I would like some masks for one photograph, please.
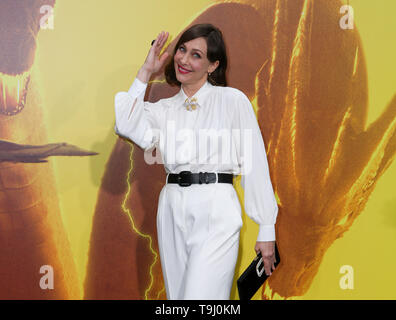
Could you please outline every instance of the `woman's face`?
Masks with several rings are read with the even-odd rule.
[[[184,43],[179,46],[174,56],[174,66],[177,80],[183,84],[193,84],[206,81],[207,80],[208,72],[213,72],[219,64],[218,60],[212,64],[207,57],[207,46],[206,41],[203,37],[199,37]]]

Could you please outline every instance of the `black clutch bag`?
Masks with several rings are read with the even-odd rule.
[[[262,259],[261,252],[259,252],[252,262],[237,280],[237,286],[240,300],[250,300],[257,291],[263,284],[268,277],[265,273],[263,260]],[[275,254],[276,260],[275,267],[279,264],[280,260],[279,253],[275,242]]]

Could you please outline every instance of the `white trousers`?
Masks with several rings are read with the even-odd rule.
[[[165,184],[160,193],[157,216],[157,226],[160,257],[167,297],[170,300],[193,300],[197,299],[208,300],[220,299],[229,300],[238,254],[240,228],[242,227],[241,208],[237,194],[232,184],[226,183],[194,184],[184,187],[173,184]]]

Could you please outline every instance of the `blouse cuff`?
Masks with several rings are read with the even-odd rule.
[[[128,94],[133,97],[136,97],[146,90],[148,84],[141,81],[136,77],[134,81],[128,91]]]
[[[257,241],[275,241],[275,225],[259,225],[259,231],[257,239]]]

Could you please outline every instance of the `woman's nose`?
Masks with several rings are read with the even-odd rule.
[[[186,64],[188,61],[187,54],[183,54],[180,59],[180,62],[184,64]]]

